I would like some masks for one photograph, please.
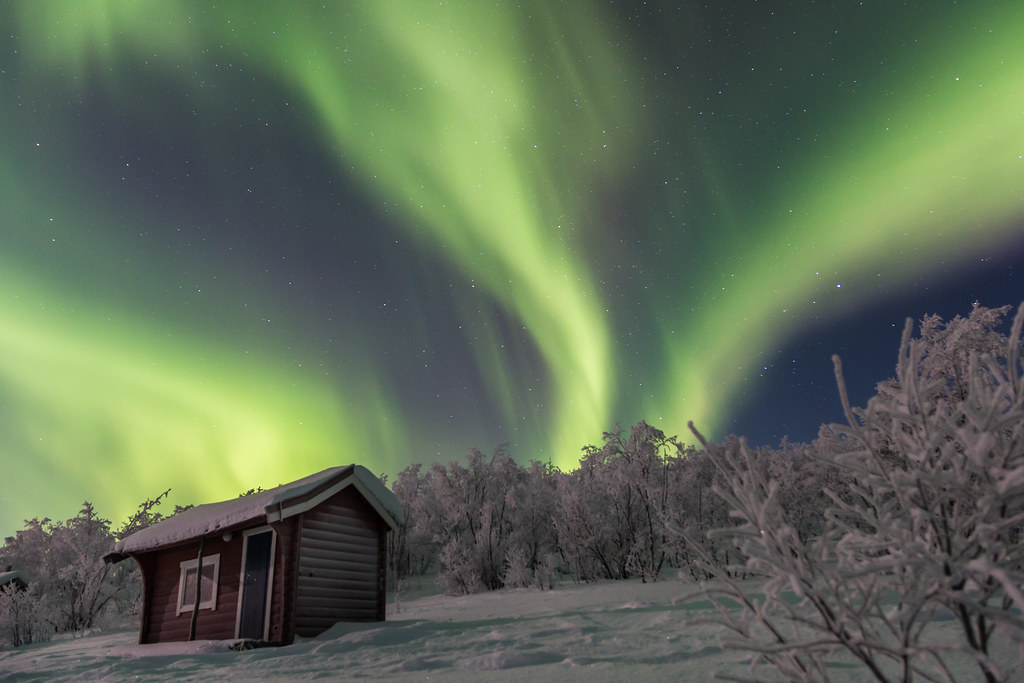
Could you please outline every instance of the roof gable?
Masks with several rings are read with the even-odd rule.
[[[328,469],[273,489],[226,501],[199,505],[129,536],[116,543],[113,555],[144,551],[185,542],[251,522],[268,523],[278,521],[313,508],[346,487],[354,486],[391,528],[396,528],[403,518],[401,507],[396,497],[365,467],[356,464]]]

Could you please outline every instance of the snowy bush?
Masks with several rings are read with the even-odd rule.
[[[11,566],[28,571],[34,579],[29,591],[12,593],[0,599],[0,628],[10,643],[17,645],[39,639],[52,632],[78,632],[94,627],[99,617],[113,607],[120,612],[136,611],[141,588],[139,577],[133,563],[107,564],[102,559],[112,548],[116,539],[150,525],[164,517],[153,510],[165,496],[167,491],[156,498],[143,502],[137,511],[114,532],[109,521],[99,517],[91,503],[85,502],[77,515],[63,522],[34,519],[25,521],[26,528],[7,538],[0,552],[0,565]]]
[[[438,576],[438,581],[445,593],[451,595],[457,595],[475,593],[488,588],[492,589],[499,586],[486,586],[481,577],[483,573],[480,563],[480,558],[475,552],[474,544],[465,542],[454,535],[441,547],[439,558],[441,570]]]
[[[993,638],[1006,638],[1024,647],[1024,543],[1024,378],[1019,355],[1024,306],[1020,308],[1009,340],[994,330],[1001,312],[976,308],[971,317],[942,324],[926,318],[921,339],[911,339],[912,326],[909,320],[900,350],[896,379],[879,384],[879,392],[862,411],[850,408],[837,357],[836,374],[849,426],[832,428],[828,444],[841,447],[818,450],[825,467],[819,468],[830,503],[818,534],[801,533],[802,513],[787,503],[780,483],[741,439],[718,445],[705,444],[724,483],[713,489],[729,506],[739,526],[712,532],[711,536],[729,541],[744,556],[744,570],[767,577],[763,598],[751,596],[705,554],[700,562],[719,579],[708,591],[714,599],[738,601],[745,608],[739,617],[723,611],[720,623],[728,630],[727,646],[749,650],[792,680],[828,680],[826,662],[841,651],[854,658],[874,680],[951,680],[949,658],[959,654],[975,660],[985,681],[1009,680],[1014,673],[991,657]],[[939,618],[957,620],[963,640],[957,647],[931,640],[928,625]]]
[[[34,519],[26,522],[27,528],[8,539],[4,549],[5,562],[20,567],[27,567],[39,581],[39,590],[51,608],[45,616],[57,632],[76,631],[90,627],[94,619],[119,590],[120,586],[108,580],[111,568],[103,562],[102,557],[114,543],[109,521],[97,516],[92,505],[86,501],[78,515],[64,522]]]
[[[92,505],[86,501],[78,515],[63,524],[53,525],[50,530],[52,542],[49,557],[50,589],[54,595],[61,617],[58,629],[76,631],[90,628],[104,607],[127,586],[127,575],[113,571],[113,567],[101,559],[110,549],[114,539],[110,529],[110,522],[97,516]]]
[[[529,564],[529,559],[523,547],[518,545],[509,547],[505,554],[504,571],[502,578],[503,588],[526,588],[533,582],[534,573]]]
[[[47,618],[48,606],[40,593],[38,583],[32,582],[27,589],[21,589],[12,583],[0,588],[0,646],[5,645],[16,647],[27,644],[49,640],[53,629]]]

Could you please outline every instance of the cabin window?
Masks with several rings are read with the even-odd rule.
[[[219,573],[220,554],[202,557],[201,588],[199,608],[216,610],[217,588]],[[177,613],[188,612],[194,609],[196,597],[196,583],[198,559],[180,562],[180,572],[178,592]]]

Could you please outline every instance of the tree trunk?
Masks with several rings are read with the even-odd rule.
[[[197,561],[196,582],[196,591],[189,631],[189,640],[194,642],[198,615],[201,598],[201,586],[203,554],[205,545],[205,536],[200,540],[200,544]]]

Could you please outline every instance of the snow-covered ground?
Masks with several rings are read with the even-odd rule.
[[[320,636],[285,647],[235,652],[221,641],[144,646],[135,645],[137,630],[129,628],[0,651],[0,680],[22,680],[286,680],[359,678],[375,680],[512,681],[711,681],[712,672],[749,676],[747,655],[720,649],[717,627],[687,625],[687,621],[710,613],[709,603],[691,597],[696,585],[681,577],[651,583],[632,581],[577,585],[565,581],[553,591],[515,590],[456,597],[438,595],[429,578],[404,588],[400,601],[389,606],[387,623],[340,624]],[[846,662],[836,662],[833,681],[864,681],[864,671]],[[972,663],[964,661],[956,680],[978,680],[979,673]],[[937,623],[937,631],[951,641],[957,637],[954,621]],[[758,670],[757,679],[770,681],[770,671]]]

